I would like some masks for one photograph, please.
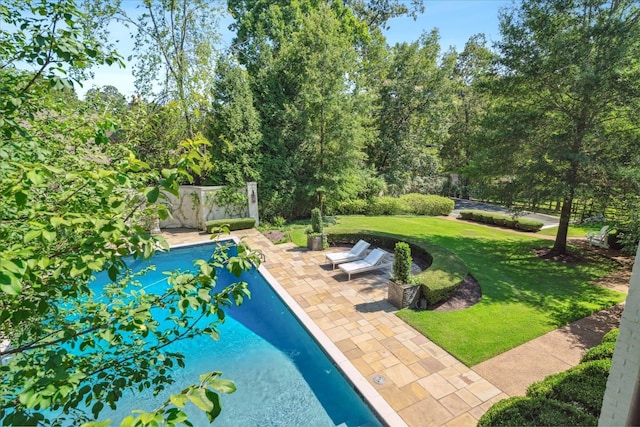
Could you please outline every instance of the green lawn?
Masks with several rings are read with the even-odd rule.
[[[597,233],[602,227],[602,225],[588,226],[580,226],[570,225],[568,231],[568,238],[582,238],[586,237],[587,232]],[[550,236],[556,236],[558,229],[557,225],[556,227],[547,228],[539,231],[537,234],[540,234]]]
[[[614,270],[617,266],[604,258],[598,263],[564,264],[537,258],[532,251],[536,248],[551,246],[554,241],[536,238],[534,234],[520,234],[479,226],[466,222],[427,217],[378,217],[347,216],[339,218],[337,225],[327,228],[327,232],[351,232],[363,230],[391,233],[400,237],[411,236],[452,250],[467,264],[469,270],[480,283],[483,294],[482,300],[471,308],[453,312],[442,312],[402,310],[397,315],[470,367],[476,364],[566,324],[624,300],[624,294],[587,284],[592,280]]]

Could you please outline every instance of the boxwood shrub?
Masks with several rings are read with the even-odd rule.
[[[336,213],[346,215],[361,215],[366,213],[368,209],[368,201],[364,199],[354,199],[352,200],[347,200],[338,202],[335,208]]]
[[[411,193],[400,196],[400,200],[404,201],[410,208],[410,213],[418,215],[436,216],[440,215],[445,216],[449,215],[454,209],[454,201],[446,197],[435,195],[427,195],[416,193]]]
[[[430,264],[428,268],[413,276],[412,282],[422,287],[421,291],[429,306],[447,300],[465,279],[468,273],[468,267],[456,254],[441,246],[410,238],[396,236],[391,234],[361,231],[357,233],[332,233],[327,236],[330,243],[348,243],[353,244],[362,239],[368,241],[372,245],[393,251],[396,243],[402,240],[408,243],[414,256],[419,256],[427,260]]]
[[[611,363],[610,359],[596,360],[580,364],[562,372],[548,376],[543,380],[528,386],[526,396],[552,399],[571,404],[594,417],[599,417]]]
[[[380,197],[375,197],[369,202],[366,214],[371,215],[399,215],[411,212],[411,207],[407,202],[399,198],[387,196],[382,196]]]
[[[517,220],[516,227],[521,230],[529,232],[536,232],[540,230],[544,224],[542,222],[525,218],[518,218]]]
[[[501,426],[595,426],[599,423],[597,418],[580,410],[569,404],[545,398],[517,396],[502,400],[493,405],[478,421],[478,427]]]
[[[255,218],[234,218],[232,219],[225,219],[211,220],[206,222],[205,224],[207,232],[210,233],[216,232],[216,230],[225,225],[229,226],[229,231],[245,229],[253,228],[255,225]]]
[[[462,210],[459,215],[459,219],[497,225],[529,232],[536,232],[540,230],[544,224],[542,222],[525,218],[514,218],[508,215],[496,213],[470,210]]]
[[[617,340],[619,334],[619,330],[618,328],[614,328],[605,334],[602,339],[602,343],[611,342],[615,343]]]
[[[616,343],[610,341],[604,342],[597,346],[590,349],[581,356],[580,362],[586,362],[596,360],[601,360],[606,359],[611,360],[614,352]]]

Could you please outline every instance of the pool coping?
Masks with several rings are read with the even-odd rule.
[[[400,416],[378,392],[316,323],[312,319],[279,282],[275,279],[264,265],[260,265],[257,270],[265,279],[314,339],[331,360],[341,371],[348,381],[369,407],[386,426],[408,427],[408,425]],[[199,245],[219,241],[232,240],[237,244],[242,240],[238,237],[226,235],[183,244],[171,245],[170,249]]]

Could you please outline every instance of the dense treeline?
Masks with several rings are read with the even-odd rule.
[[[143,225],[168,213],[159,201],[163,191],[176,193],[179,183],[242,185],[246,180],[258,180],[262,217],[306,217],[314,207],[327,213],[417,197],[409,193],[438,193],[495,198],[507,202],[558,203],[563,217],[554,250],[564,252],[569,215],[576,200],[586,201],[595,213],[617,210],[628,243],[640,235],[639,163],[640,113],[640,12],[636,2],[625,0],[526,0],[500,14],[502,40],[490,47],[481,34],[472,37],[461,52],[441,51],[436,30],[417,35],[415,41],[388,46],[381,32],[394,16],[419,14],[423,8],[420,0],[296,0],[290,1],[228,0],[235,40],[223,53],[217,48],[219,12],[215,2],[203,0],[140,1],[135,17],[118,0],[98,2],[67,0],[7,0],[0,4],[0,355],[0,418],[5,425],[82,424],[118,402],[126,389],[162,391],[172,382],[172,368],[183,363],[183,355],[164,351],[166,345],[183,337],[207,333],[214,337],[225,306],[240,301],[247,291],[243,282],[215,291],[215,268],[223,266],[237,272],[259,259],[241,244],[239,256],[229,259],[225,252],[198,264],[197,273],[170,276],[171,290],[161,297],[125,288],[133,277],[122,255],[148,259],[163,242]],[[112,86],[92,89],[79,101],[72,84],[84,82],[94,66],[124,63],[109,41],[108,23],[114,19],[126,23],[133,32],[137,96],[129,101]],[[220,411],[219,393],[233,392],[233,385],[215,372],[171,398],[160,407],[126,420],[130,425],[182,424],[187,416],[182,409],[189,400],[214,419]],[[106,300],[97,297],[87,285],[92,276],[107,272],[112,281]],[[171,329],[158,328],[151,311],[174,306],[182,308],[170,317]]]
[[[183,140],[193,140],[207,160],[196,177],[196,183],[241,186],[247,180],[257,180],[262,218],[306,218],[315,206],[330,214],[339,206],[378,195],[398,196],[413,192],[499,200],[504,203],[553,204],[563,216],[556,251],[566,251],[566,228],[576,199],[590,206],[589,216],[606,212],[637,211],[638,200],[628,195],[637,193],[638,120],[637,7],[633,2],[581,1],[530,1],[500,11],[502,39],[491,47],[482,34],[472,36],[461,52],[441,49],[437,29],[416,34],[416,41],[388,45],[382,33],[393,17],[422,12],[422,3],[300,0],[283,2],[229,0],[227,6],[232,19],[233,44],[221,52],[217,47],[219,10],[201,0],[183,0],[164,3],[144,2],[136,17],[115,7],[92,11],[96,15],[129,23],[136,39],[134,75],[140,96],[128,102],[113,86],[89,90],[80,108],[93,114],[110,115],[119,129],[113,138],[155,168],[170,166]],[[622,222],[635,223],[629,215],[622,215]]]
[[[566,233],[575,200],[590,204],[592,216],[613,210],[636,213],[638,180],[638,66],[638,9],[635,2],[592,0],[566,2],[534,0],[500,12],[502,40],[489,47],[483,35],[473,35],[461,52],[441,50],[437,29],[417,35],[415,41],[389,46],[381,32],[394,16],[419,12],[419,2],[410,9],[402,2],[352,2],[305,0],[290,2],[264,2],[256,0],[229,0],[228,7],[234,20],[230,27],[236,36],[231,47],[221,54],[212,48],[181,51],[159,37],[152,39],[167,54],[163,102],[154,106],[153,113],[164,116],[162,120],[148,119],[168,129],[156,129],[151,141],[140,141],[135,147],[140,156],[152,154],[154,163],[173,150],[179,138],[201,138],[211,161],[198,178],[201,183],[240,185],[246,180],[258,180],[261,212],[264,219],[307,217],[314,206],[329,214],[345,203],[381,195],[397,196],[412,192],[491,198],[506,203],[525,202],[533,206],[552,202],[563,218],[554,251],[566,252]],[[148,6],[149,15],[198,13],[197,2],[182,1],[183,11],[166,6]],[[194,19],[164,20],[173,24],[170,33],[201,35]],[[215,70],[181,71],[170,56],[191,58],[195,67],[216,62]],[[621,215],[627,232],[637,223],[631,215]],[[137,53],[147,66],[149,54]],[[140,89],[151,87],[148,80]]]

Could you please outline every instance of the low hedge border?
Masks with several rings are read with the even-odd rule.
[[[584,354],[579,364],[565,371],[547,376],[541,381],[531,384],[526,391],[526,396],[509,398],[495,403],[480,419],[477,426],[510,426],[514,425],[531,426],[597,426],[610,369],[613,350],[619,330],[616,328],[605,334],[600,345],[592,348]]]
[[[255,219],[248,217],[246,218],[236,218],[226,219],[210,220],[205,223],[207,233],[212,233],[221,227],[225,225],[229,227],[229,231],[248,229],[255,227]]]
[[[428,306],[434,305],[449,298],[469,274],[467,265],[454,253],[443,247],[403,236],[382,233],[366,232],[356,233],[333,233],[328,235],[329,243],[354,244],[361,239],[368,241],[371,245],[383,248],[393,252],[396,242],[403,241],[409,244],[413,256],[422,257],[428,261],[429,267],[411,278],[414,283],[421,286],[422,294],[426,301]]]
[[[481,211],[468,210],[460,211],[458,219],[479,222],[487,224],[496,225],[528,232],[536,232],[540,230],[544,224],[542,222],[525,218],[514,218],[508,215]]]

